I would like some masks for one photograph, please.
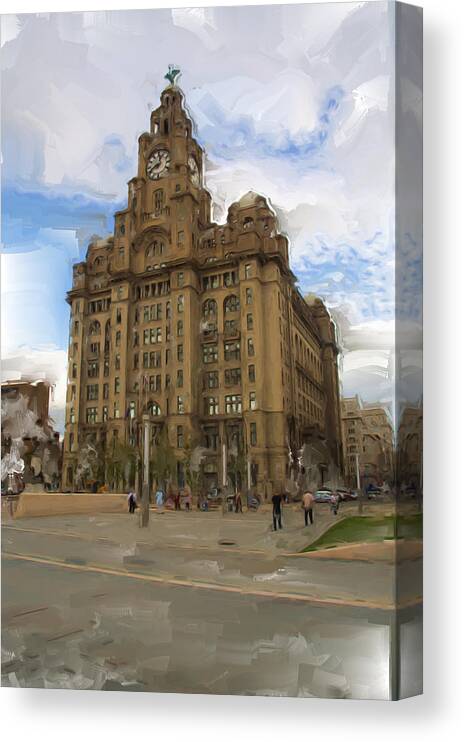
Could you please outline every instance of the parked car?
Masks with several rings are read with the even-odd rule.
[[[329,503],[331,500],[332,495],[332,491],[328,490],[317,490],[314,496],[314,499],[316,503]]]
[[[378,498],[378,497],[382,495],[382,491],[380,487],[376,486],[377,485],[370,484],[367,489],[367,496],[369,500],[374,500]]]
[[[340,488],[338,490],[337,488],[337,493],[340,497],[341,501],[345,502],[346,501],[352,501],[357,500],[358,496],[357,492],[353,490],[349,490]]]

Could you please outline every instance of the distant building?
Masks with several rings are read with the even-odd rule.
[[[29,381],[18,380],[16,381],[6,381],[1,384],[1,395],[2,401],[7,400],[15,401],[21,396],[25,397],[28,403],[28,407],[37,417],[38,421],[44,424],[48,421],[49,413],[50,385],[44,381],[37,381],[33,382]]]
[[[370,483],[380,485],[385,482],[392,486],[394,477],[393,456],[393,428],[389,415],[384,407],[377,404],[363,404],[357,395],[356,397],[342,399],[342,420],[345,472],[346,484],[353,487],[357,487],[357,465],[359,465],[360,487],[367,487]]]
[[[422,489],[422,458],[423,436],[423,410],[422,405],[415,406],[411,405],[404,408],[401,412],[398,433],[398,451],[397,455],[398,477],[398,482],[401,487],[411,487],[418,491]]]
[[[61,469],[61,446],[58,432],[54,432],[49,414],[50,385],[44,381],[28,381],[18,380],[1,383],[2,423],[1,445],[2,451],[2,482],[11,470],[21,471],[25,484],[34,484],[48,488],[57,487],[60,479]]]
[[[105,450],[116,441],[134,448],[140,440],[142,414],[149,414],[152,451],[165,430],[178,461],[177,480],[182,483],[185,448],[199,445],[206,449],[201,468],[205,487],[221,484],[232,475],[234,457],[245,461],[246,477],[259,493],[281,490],[297,452],[305,441],[323,442],[327,463],[341,467],[342,454],[337,346],[333,321],[319,298],[309,305],[296,288],[296,279],[290,269],[287,238],[279,232],[277,218],[265,197],[250,191],[230,206],[224,225],[211,220],[211,196],[204,186],[204,153],[192,134],[192,125],[183,106],[183,94],[177,86],[171,84],[161,93],[161,105],[151,113],[150,131],[139,136],[138,174],[128,184],[128,207],[115,214],[114,235],[90,243],[85,261],[74,266],[73,285],[67,296],[71,308],[63,480],[63,488],[74,486],[80,448],[85,442]]]

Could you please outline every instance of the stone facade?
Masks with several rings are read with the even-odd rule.
[[[71,308],[63,486],[73,485],[79,448],[87,440],[107,446],[116,439],[132,446],[140,445],[141,413],[149,412],[153,447],[164,429],[179,461],[178,478],[182,482],[184,449],[199,445],[205,448],[202,464],[204,487],[223,484],[235,457],[245,461],[243,486],[251,485],[261,494],[281,489],[292,465],[292,454],[306,441],[323,440],[335,465],[341,466],[342,456],[338,361],[335,327],[323,303],[317,299],[309,306],[298,291],[289,265],[288,240],[279,230],[276,217],[266,198],[250,191],[230,206],[224,225],[211,221],[211,196],[204,186],[204,153],[192,135],[192,124],[183,107],[182,91],[171,84],[161,94],[161,105],[151,113],[150,132],[139,136],[138,174],[128,184],[128,207],[115,214],[114,235],[90,243],[85,261],[74,266],[73,285],[67,296]]]
[[[345,475],[347,485],[357,487],[356,459],[358,456],[361,488],[371,484],[382,485],[385,481],[390,487],[393,483],[394,472],[393,459],[393,429],[387,410],[378,404],[363,404],[358,397],[342,399],[342,416]]]

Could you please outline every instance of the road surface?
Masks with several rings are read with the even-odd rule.
[[[172,514],[153,519],[149,532],[139,530],[129,516],[110,516],[24,519],[5,524],[2,529],[3,567],[3,684],[19,686],[301,696],[389,698],[389,647],[393,594],[392,567],[387,564],[317,562],[290,554],[287,543],[275,544],[280,535],[269,534],[265,522],[232,519],[221,526],[218,515]],[[420,607],[411,606],[405,613],[405,625],[414,645],[420,629]],[[411,563],[411,590],[419,565]],[[405,602],[414,597],[405,591]]]

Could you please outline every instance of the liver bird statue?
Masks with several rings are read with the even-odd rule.
[[[177,65],[170,64],[169,67],[168,72],[165,74],[164,78],[168,80],[173,87],[176,83],[177,78],[181,75],[181,71],[180,69],[175,66]]]

